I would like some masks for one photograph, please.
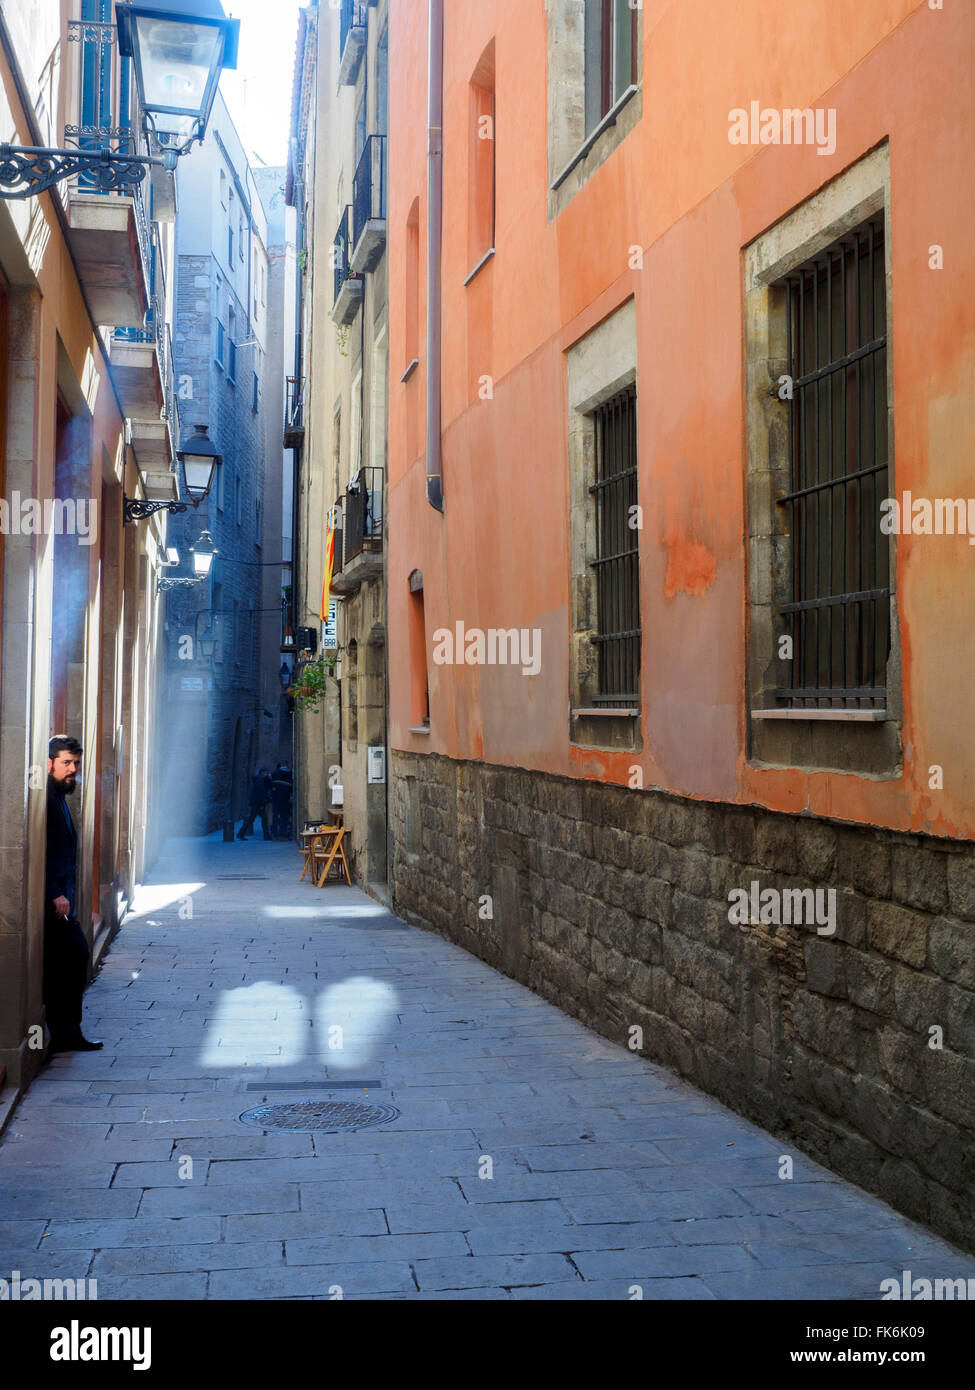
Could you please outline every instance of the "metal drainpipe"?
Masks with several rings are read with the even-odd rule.
[[[427,273],[426,482],[427,500],[437,511],[444,511],[441,434],[442,428],[441,397],[441,290],[443,162],[442,122],[443,114],[443,0],[429,0],[428,121],[428,244]]]

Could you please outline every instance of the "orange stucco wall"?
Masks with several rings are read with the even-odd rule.
[[[750,766],[746,752],[746,571],[743,247],[873,148],[889,141],[891,180],[895,493],[950,497],[975,495],[975,160],[975,7],[948,0],[940,11],[916,0],[800,0],[785,9],[769,0],[643,0],[642,120],[561,212],[547,222],[546,16],[542,0],[446,0],[445,53],[443,313],[444,517],[425,500],[426,6],[414,0],[391,0],[389,585],[391,746],[624,783],[639,762],[646,786],[951,836],[975,835],[975,741],[966,735],[975,660],[975,552],[964,537],[896,538],[902,672],[904,776],[890,779]],[[569,618],[567,348],[632,295],[637,317],[644,711],[641,755],[574,748],[569,741]],[[542,630],[542,667],[535,678],[501,666],[430,666],[431,733],[411,734],[408,575],[423,571],[427,640],[440,627],[528,627]],[[490,39],[497,45],[497,254],[468,287],[469,80]],[[757,98],[764,107],[835,107],[837,148],[737,146],[728,140],[728,112]],[[405,341],[406,227],[410,205],[420,197],[420,366],[405,384],[397,354]],[[944,767],[944,790],[927,790],[931,764]],[[944,270],[929,269],[928,247],[944,247]],[[494,399],[477,397],[482,374],[494,378]],[[643,269],[628,266],[633,245],[644,248]]]

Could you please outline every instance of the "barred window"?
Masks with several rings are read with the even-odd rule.
[[[890,646],[889,543],[880,529],[880,503],[888,494],[886,287],[883,215],[870,219],[788,274],[782,283],[788,295],[788,354],[793,396],[789,411],[791,471],[790,491],[779,500],[789,513],[791,541],[791,601],[779,606],[793,629],[791,684],[775,693],[794,708],[885,708],[886,670]]]
[[[589,489],[596,507],[596,555],[592,562],[596,586],[597,629],[592,639],[598,652],[598,691],[594,703],[603,706],[627,706],[639,703],[641,651],[638,530],[635,526],[637,495],[636,386],[631,385],[595,409],[595,481]]]

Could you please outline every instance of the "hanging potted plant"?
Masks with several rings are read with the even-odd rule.
[[[335,660],[335,653],[327,653],[315,661],[306,663],[297,671],[295,680],[286,693],[294,697],[296,709],[306,712],[316,712],[325,696],[328,678],[334,674]]]

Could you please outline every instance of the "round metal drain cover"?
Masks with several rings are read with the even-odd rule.
[[[343,1130],[356,1130],[388,1122],[398,1117],[401,1112],[390,1104],[367,1104],[356,1102],[297,1101],[289,1103],[268,1104],[243,1112],[238,1118],[243,1122],[267,1130],[307,1132],[311,1131],[332,1132]]]

